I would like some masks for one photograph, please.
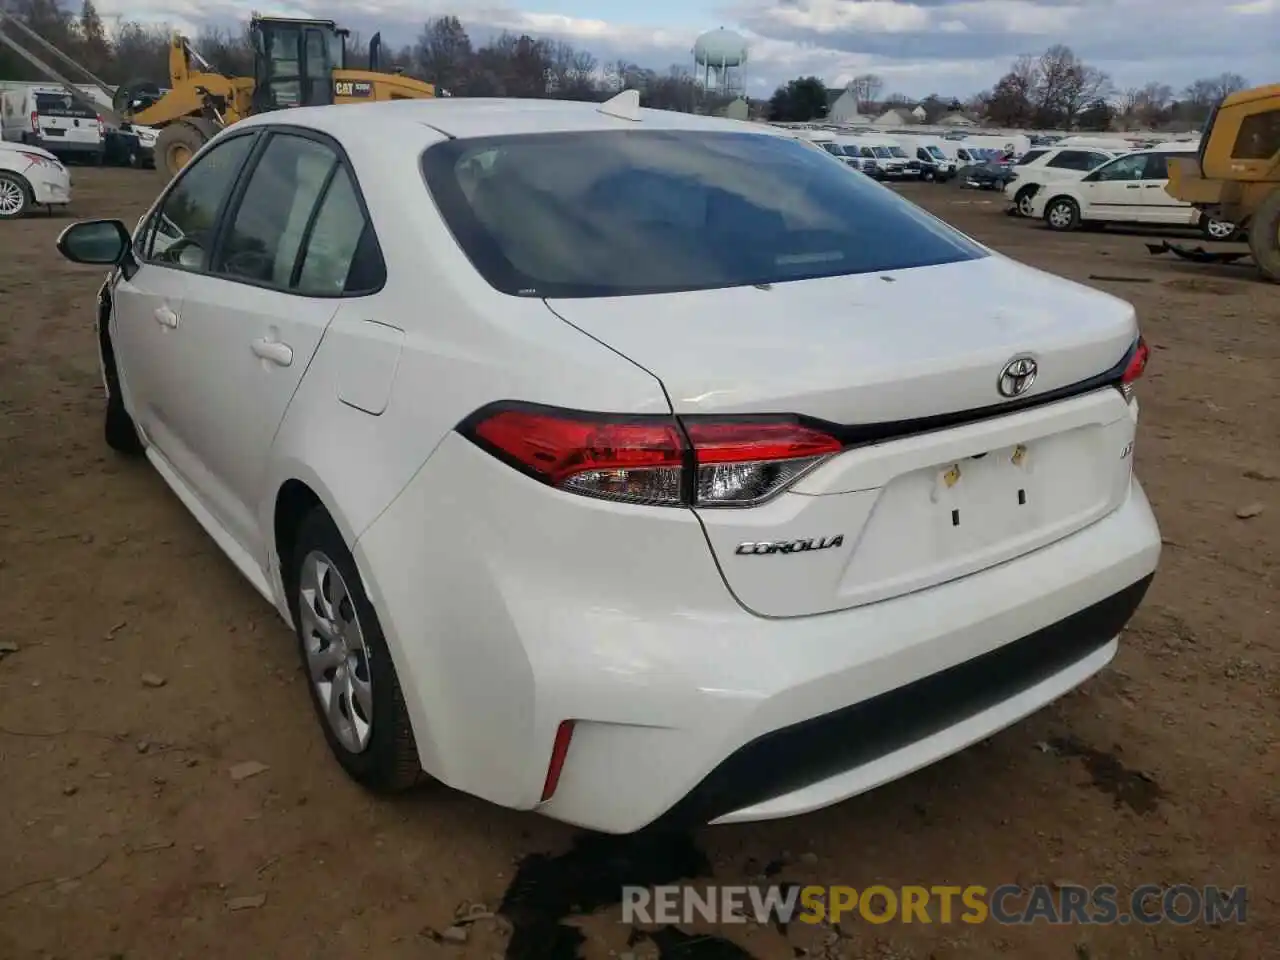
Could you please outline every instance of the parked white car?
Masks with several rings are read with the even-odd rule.
[[[431,777],[484,799],[613,833],[664,824],[762,820],[816,810],[906,774],[1018,721],[1103,669],[1157,568],[1161,535],[1133,469],[1138,385],[1148,354],[1131,304],[997,255],[887,190],[768,127],[642,108],[631,90],[608,102],[420,100],[266,113],[230,126],[193,158],[132,232],[117,220],[69,226],[58,247],[71,261],[111,265],[96,311],[106,396],[106,442],[148,459],[231,560],[294,629],[316,713],[335,758],[361,784],[388,791]],[[938,303],[965,303],[955,318],[938,323]]]
[[[1075,147],[1054,147],[1050,148],[1034,148],[1022,156],[1012,168],[1018,177],[1005,186],[1005,194],[1017,215],[1030,216],[1032,209],[1032,199],[1043,185],[1050,182],[1078,180],[1119,154],[1109,150]]]
[[[1031,198],[1029,216],[1044,220],[1052,230],[1073,230],[1085,224],[1126,223],[1199,228],[1208,240],[1229,240],[1238,232],[1234,224],[1206,216],[1190,204],[1173,198],[1166,190],[1169,158],[1193,158],[1197,155],[1182,143],[1129,153],[1106,162],[1077,181],[1053,182],[1045,185]]]
[[[0,220],[17,219],[38,206],[50,207],[68,205],[71,199],[71,178],[69,172],[54,155],[39,147],[0,141]]]

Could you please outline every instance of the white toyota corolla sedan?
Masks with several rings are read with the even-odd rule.
[[[268,113],[227,128],[182,171],[132,231],[118,221],[81,222],[64,231],[58,246],[71,261],[112,265],[98,307],[108,445],[146,457],[233,562],[296,631],[320,724],[337,760],[360,783],[390,791],[428,777],[490,801],[619,834],[656,824],[748,821],[811,812],[899,777],[990,735],[1064,694],[1107,665],[1157,566],[1161,537],[1132,467],[1137,409],[1134,392],[1148,355],[1130,304],[1003,258],[821,153],[765,126],[641,109],[630,91],[607,104],[449,98]]]

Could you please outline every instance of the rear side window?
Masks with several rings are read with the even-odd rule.
[[[475,267],[494,287],[509,294],[548,297],[599,297],[776,283],[801,279],[893,270],[976,259],[987,255],[981,247],[874,182],[856,177],[788,138],[742,133],[651,131],[603,131],[446,141],[423,153],[424,176],[449,228]]]
[[[287,133],[274,133],[253,170],[216,255],[215,272],[227,277],[311,296],[357,295],[377,291],[385,280],[385,269],[374,233],[363,208],[356,183],[336,150],[323,141]]]
[[[219,250],[214,272],[238,279],[288,288],[312,214],[340,161],[333,150],[318,141],[298,136],[274,134],[253,170],[241,201]]]
[[[1232,150],[1232,158],[1242,160],[1259,160],[1268,159],[1280,152],[1280,110],[1272,110],[1246,117],[1242,122]]]
[[[1096,155],[1088,151],[1070,150],[1063,150],[1048,161],[1045,166],[1053,168],[1087,171],[1092,169],[1099,165],[1093,159]]]
[[[1047,151],[1043,149],[1034,149],[1029,151],[1018,161],[1017,166],[1025,165],[1030,163],[1045,155]]]
[[[295,288],[299,293],[323,296],[342,294],[354,295],[376,291],[385,283],[385,269],[372,227],[365,217],[354,181],[345,167],[340,167],[333,178],[316,215],[299,270]]]

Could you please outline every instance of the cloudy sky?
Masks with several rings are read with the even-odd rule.
[[[767,94],[780,82],[802,74],[816,74],[831,84],[842,84],[857,73],[874,72],[885,78],[885,93],[966,95],[990,86],[1020,53],[1037,53],[1053,43],[1066,43],[1089,62],[1107,71],[1121,89],[1158,79],[1179,89],[1196,78],[1233,70],[1255,83],[1275,82],[1276,50],[1280,48],[1280,0],[772,0],[356,0],[340,6],[330,0],[292,0],[283,7],[231,0],[98,0],[104,13],[195,28],[204,22],[232,23],[255,8],[262,13],[332,17],[367,35],[378,28],[391,46],[411,42],[426,17],[447,13],[458,15],[478,39],[488,30],[506,29],[563,39],[594,52],[603,62],[623,57],[654,68],[691,63],[691,45],[700,32],[722,26],[740,32],[750,44],[749,85],[752,94]]]

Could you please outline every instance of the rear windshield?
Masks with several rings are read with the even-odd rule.
[[[37,93],[35,98],[36,104],[36,112],[42,116],[90,119],[96,119],[96,113],[67,95]]]
[[[426,149],[422,162],[425,179],[449,228],[475,267],[494,287],[508,294],[554,298],[603,297],[777,283],[795,280],[904,269],[986,257],[983,248],[870,179],[852,176],[843,168],[788,138],[748,133],[652,131],[601,131],[450,140]]]

